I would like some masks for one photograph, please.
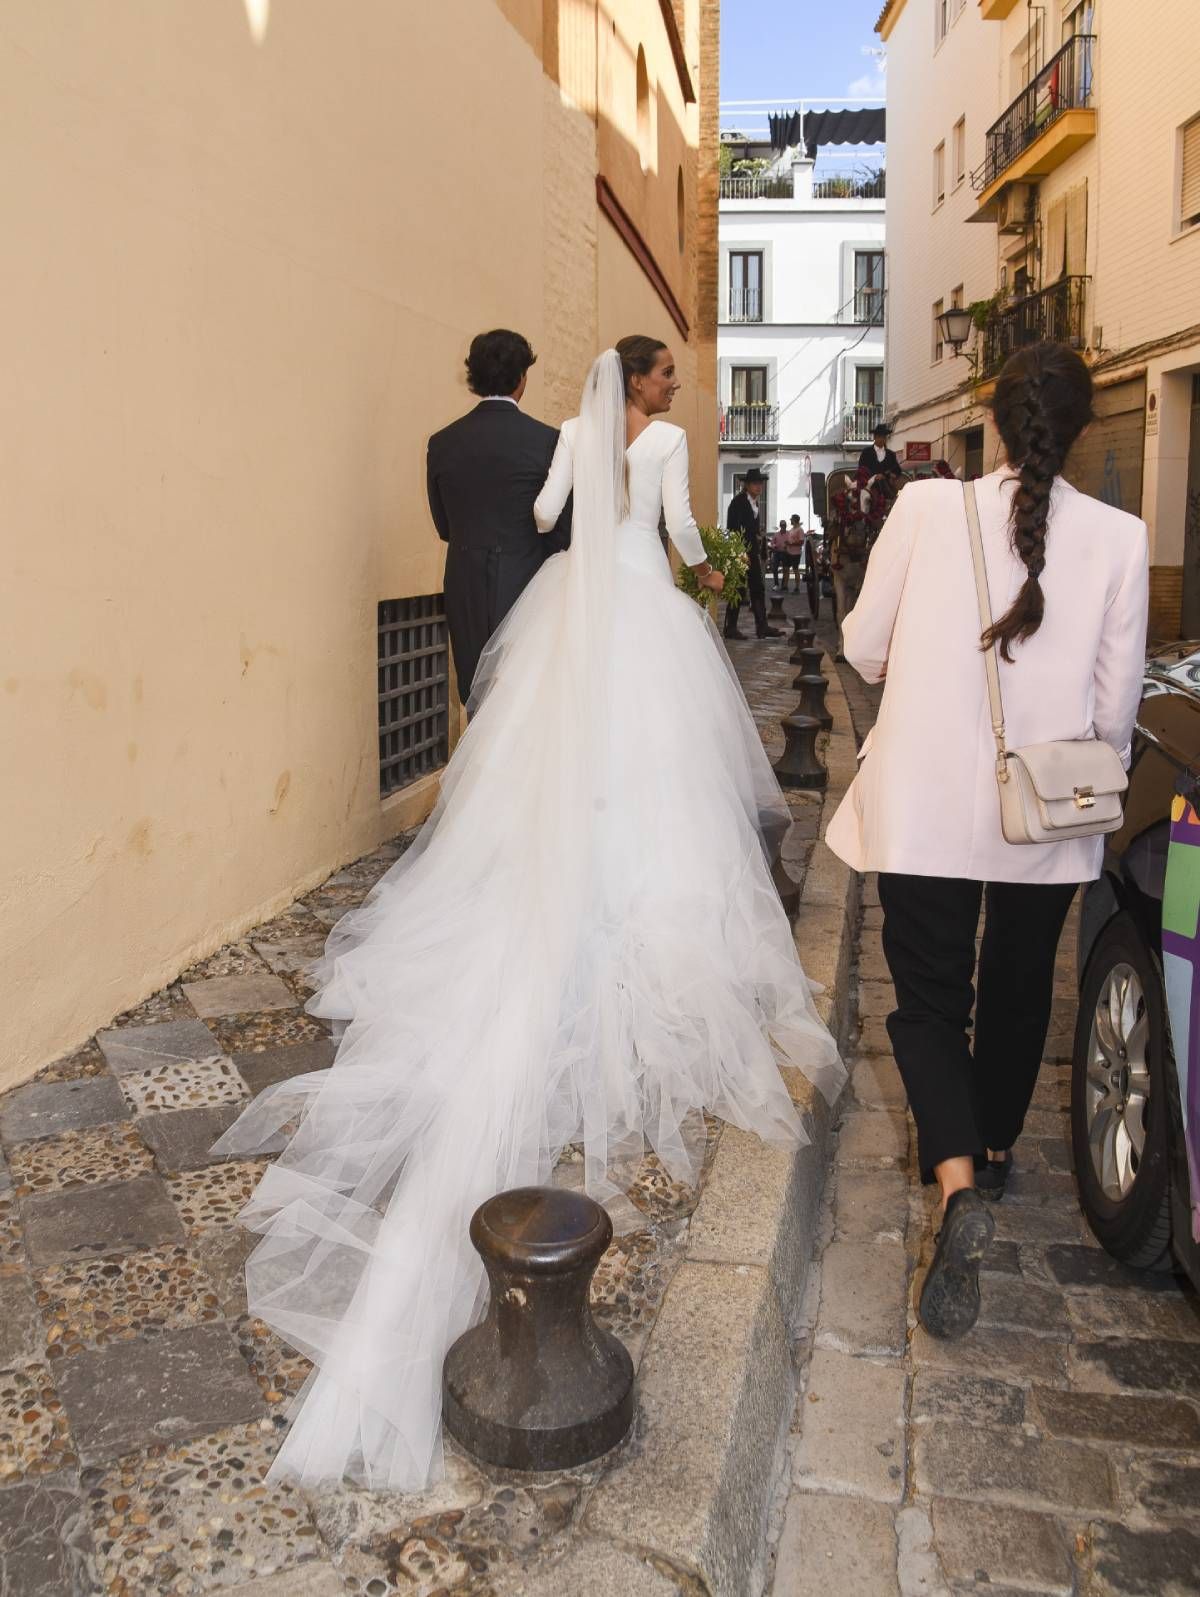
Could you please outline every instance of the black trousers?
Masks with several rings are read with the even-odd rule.
[[[749,562],[747,578],[748,597],[754,618],[757,636],[764,636],[768,628],[766,613],[765,581],[761,558],[756,539],[753,545],[747,542],[747,550]],[[737,629],[741,605],[726,605],[724,628],[726,635],[732,635]]]
[[[1076,887],[1072,884],[984,883],[962,879],[881,873],[878,889],[884,917],[882,946],[895,986],[897,1007],[887,1019],[888,1032],[916,1123],[922,1180],[932,1182],[934,1166],[947,1159],[1011,1148],[1020,1134],[1037,1079],[1051,1014],[1056,948]],[[980,901],[984,903],[984,931],[978,959],[978,997],[973,989]],[[975,999],[974,1049],[967,1039]]]
[[[466,705],[480,657],[488,640],[541,566],[548,551],[543,541],[525,546],[465,546],[452,541],[447,552],[444,585],[446,611],[460,700]]]

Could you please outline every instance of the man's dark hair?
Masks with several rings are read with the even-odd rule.
[[[496,329],[477,335],[472,341],[466,361],[468,386],[472,392],[481,397],[506,396],[514,393],[528,369],[537,361],[527,339],[515,332],[505,329]]]
[[[793,514],[791,518],[791,524],[793,527],[802,525],[800,516],[797,514]]]

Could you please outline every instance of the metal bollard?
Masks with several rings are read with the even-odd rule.
[[[797,614],[793,619],[792,644],[797,647],[805,637],[810,643],[814,635],[812,626],[809,619]]]
[[[814,643],[806,646],[795,652],[799,654],[800,658],[798,662],[802,667],[802,675],[823,675],[821,668],[824,652],[820,645]]]
[[[800,715],[813,717],[818,721],[822,729],[827,731],[832,729],[833,719],[826,705],[827,679],[820,673],[806,674],[802,671],[793,681],[793,688],[799,690],[801,695],[798,711]]]
[[[782,594],[772,592],[768,614],[768,622],[786,622],[787,616],[783,604]]]
[[[547,1187],[526,1187],[498,1194],[475,1211],[469,1237],[484,1261],[491,1294],[485,1319],[456,1340],[445,1358],[442,1383],[443,1415],[447,1430],[471,1453],[490,1464],[525,1470],[565,1469],[601,1456],[620,1442],[632,1423],[634,1370],[630,1355],[618,1339],[594,1324],[589,1305],[589,1283],[614,1231],[608,1212],[584,1194]]]
[[[781,722],[786,738],[785,752],[773,768],[781,786],[805,789],[823,789],[827,786],[828,774],[816,753],[816,740],[821,730],[820,723],[813,717],[795,713],[782,718]]]

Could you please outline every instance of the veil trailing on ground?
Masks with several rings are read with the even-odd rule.
[[[543,566],[483,654],[468,728],[445,772],[438,804],[414,845],[330,934],[307,1009],[331,1020],[339,1046],[333,1067],[268,1088],[219,1141],[216,1152],[246,1156],[287,1143],[240,1217],[263,1236],[246,1265],[249,1308],[315,1363],[270,1474],[314,1483],[350,1477],[374,1488],[420,1489],[441,1472],[440,1381],[444,1353],[484,1308],[485,1276],[467,1235],[474,1208],[506,1187],[547,1181],[566,1143],[583,1143],[587,1188],[602,1199],[622,1187],[622,1170],[650,1144],[677,1180],[699,1176],[690,1132],[703,1110],[780,1141],[803,1136],[777,1065],[798,1064],[830,1094],[842,1078],[833,1043],[819,1023],[764,861],[758,818],[781,798],[726,659],[705,637],[706,617],[672,587],[655,529],[629,526],[624,388],[619,357],[609,350],[592,365],[573,437],[574,512],[571,548]],[[645,571],[628,565],[629,539],[654,558]]]

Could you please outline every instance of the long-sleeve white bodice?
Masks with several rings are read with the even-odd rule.
[[[657,419],[650,422],[627,449],[629,508],[626,526],[652,533],[657,539],[660,516],[664,512],[669,538],[687,565],[699,565],[707,559],[690,503],[687,437],[681,428]],[[539,530],[549,532],[556,524],[573,486],[573,441],[578,419],[574,417],[563,425],[548,476],[535,504],[534,513]]]

